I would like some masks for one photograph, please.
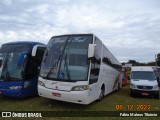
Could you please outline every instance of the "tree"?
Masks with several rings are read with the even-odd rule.
[[[157,66],[160,66],[160,53],[158,54],[157,55]]]
[[[153,61],[146,63],[141,63],[135,60],[128,60],[128,62],[126,62],[133,65],[131,66],[155,66],[156,65],[155,61]],[[160,66],[160,60],[156,62],[158,63],[157,64]],[[125,65],[126,63],[123,62],[122,65]]]
[[[128,60],[127,64],[128,63],[129,63],[133,65],[134,66],[138,65],[136,64],[138,63],[134,60]]]

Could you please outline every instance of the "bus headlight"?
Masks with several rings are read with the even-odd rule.
[[[135,85],[131,83],[130,86],[130,88],[136,89],[136,85]]]
[[[42,81],[38,81],[38,85],[46,87],[45,86],[45,85]]]
[[[158,85],[156,85],[152,88],[155,90],[159,90],[159,89]]]
[[[79,86],[75,86],[70,90],[73,91],[79,91],[88,90],[89,89],[89,85],[83,85]]]

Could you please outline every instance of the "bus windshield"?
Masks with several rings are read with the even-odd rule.
[[[28,44],[5,44],[4,46],[3,44],[0,50],[0,57],[2,62],[0,63],[2,63],[0,69],[1,67],[0,76],[0,81],[6,81],[21,80],[23,79],[23,75],[24,69],[23,65],[18,65],[18,60],[20,53],[29,51],[30,47],[30,45]]]
[[[40,76],[44,77],[48,79],[58,80],[65,81],[85,81],[87,80],[88,72],[89,65],[87,57],[88,53],[88,46],[92,41],[92,36],[90,35],[71,35],[69,36],[65,36],[53,37],[48,44],[47,49],[44,55],[43,62],[42,61]]]
[[[133,71],[131,75],[131,79],[135,79],[148,80],[156,80],[154,72],[150,72],[144,71],[146,72],[142,71]]]

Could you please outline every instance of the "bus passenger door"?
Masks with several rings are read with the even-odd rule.
[[[36,45],[36,50],[34,46],[33,48],[32,53],[32,56],[28,56],[27,60],[26,69],[25,75],[24,88],[23,93],[26,95],[24,96],[36,95],[38,91],[37,90],[38,77],[40,69],[40,67],[43,57],[43,53],[44,55],[45,49],[47,47],[40,45],[41,46]]]
[[[97,80],[96,78],[95,80],[93,75],[91,78],[90,76],[89,85],[89,101],[91,101],[91,102],[97,99],[98,90],[97,85]]]
[[[89,83],[89,95],[90,101],[92,101],[96,100],[99,96],[99,89],[98,86],[99,88],[98,83],[99,72],[100,68],[99,70],[99,65],[96,63],[98,62],[92,61],[91,66],[90,76]]]
[[[38,70],[39,70],[38,72],[40,71],[40,66],[43,59],[43,56],[46,49],[46,45],[36,45],[33,47],[33,49],[32,49],[32,57],[34,57],[35,61],[37,62],[38,65]],[[38,74],[39,74],[39,73]]]

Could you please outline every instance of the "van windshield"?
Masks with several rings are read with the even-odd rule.
[[[140,71],[133,71],[131,75],[131,79],[135,79],[148,80],[156,80],[154,72]]]

